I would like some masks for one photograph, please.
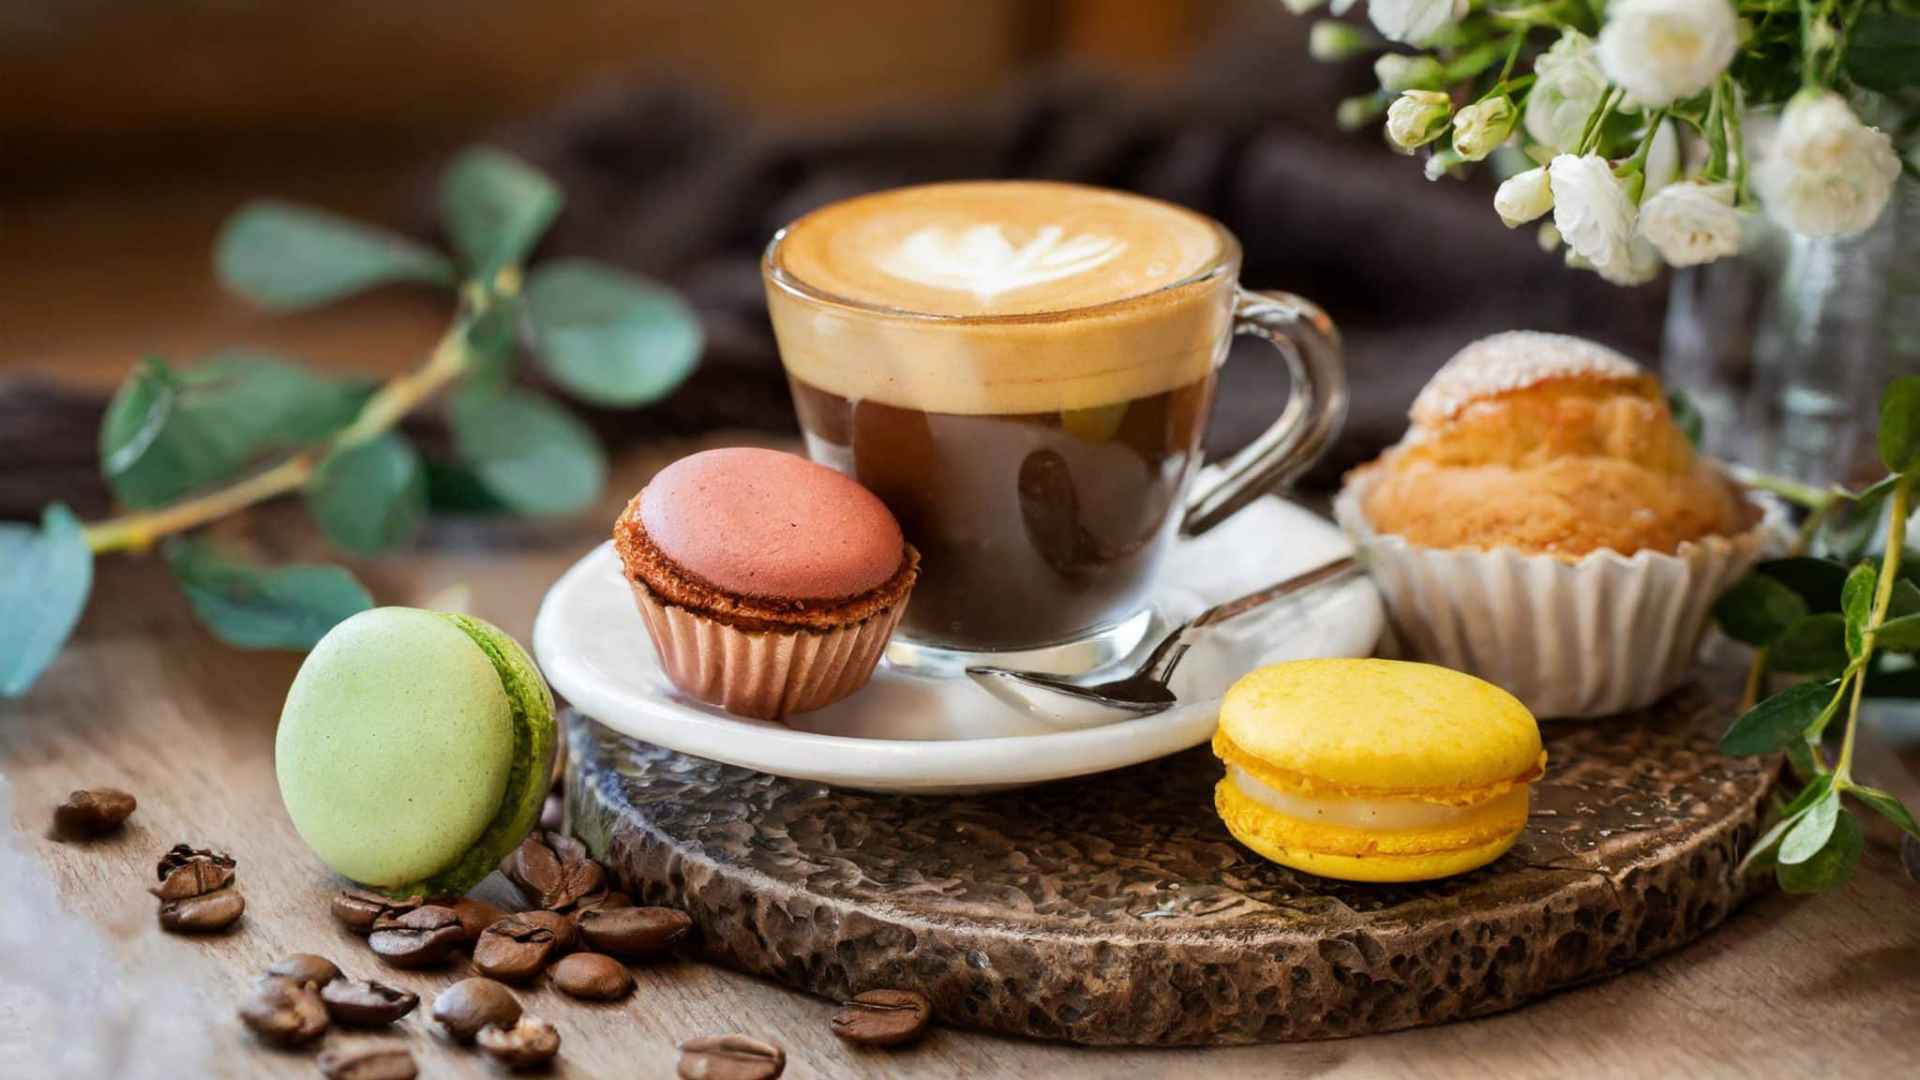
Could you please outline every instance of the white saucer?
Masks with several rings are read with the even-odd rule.
[[[544,598],[534,629],[534,651],[552,686],[584,714],[621,733],[679,751],[773,774],[855,789],[920,794],[997,790],[1122,768],[1198,745],[1211,737],[1220,696],[1237,676],[1264,663],[1285,659],[1370,655],[1385,624],[1381,602],[1370,580],[1359,578],[1211,629],[1190,649],[1173,682],[1183,704],[1157,715],[1067,731],[1006,706],[968,679],[913,676],[882,666],[864,690],[826,709],[790,718],[786,725],[740,718],[683,697],[666,681],[610,542],[593,550],[567,571]],[[1206,535],[1176,545],[1155,598],[1155,611],[1169,623],[1352,550],[1336,525],[1298,506],[1270,496],[1258,501]],[[1149,633],[1145,649],[1160,638],[1164,622]]]

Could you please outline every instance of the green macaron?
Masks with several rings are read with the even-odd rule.
[[[347,879],[394,896],[460,894],[480,882],[536,825],[548,785],[556,739],[553,697],[532,660],[513,638],[485,621],[457,614],[388,606],[359,613],[335,626],[308,655],[288,692],[276,738],[276,772],[283,801],[296,830],[323,862]]]

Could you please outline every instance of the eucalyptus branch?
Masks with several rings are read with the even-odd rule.
[[[96,554],[145,551],[162,538],[208,524],[260,503],[301,490],[311,479],[320,462],[330,454],[360,444],[388,430],[465,374],[472,358],[466,339],[466,328],[493,303],[488,291],[476,289],[471,292],[471,312],[452,321],[421,368],[394,377],[369,399],[351,424],[316,446],[295,453],[279,463],[221,489],[157,510],[126,515],[84,526],[84,535],[89,549]]]
[[[305,310],[377,287],[402,283],[458,290],[449,324],[423,363],[375,388],[310,370],[295,360],[249,352],[225,352],[183,369],[152,357],[136,365],[109,404],[100,437],[102,474],[126,514],[85,525],[60,503],[45,508],[39,528],[0,523],[0,612],[0,696],[22,695],[57,656],[88,600],[97,555],[146,552],[165,539],[165,564],[204,623],[221,640],[245,648],[306,649],[336,623],[375,602],[344,566],[264,567],[223,554],[212,544],[184,534],[267,501],[299,492],[317,529],[338,548],[367,555],[410,541],[435,504],[529,515],[573,514],[591,504],[605,484],[606,458],[589,429],[552,400],[513,384],[523,326],[552,384],[602,406],[648,405],[676,389],[697,362],[703,339],[693,315],[675,294],[608,265],[563,258],[521,271],[564,201],[549,179],[507,154],[481,147],[459,154],[443,178],[439,206],[450,255],[392,233],[309,208],[268,201],[250,203],[228,219],[215,245],[215,270],[225,288],[270,310]],[[397,428],[406,417],[445,399],[453,453],[432,474],[424,455]]]

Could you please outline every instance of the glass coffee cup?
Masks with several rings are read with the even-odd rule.
[[[1157,573],[1177,536],[1199,534],[1304,471],[1332,441],[1345,415],[1346,388],[1337,332],[1320,308],[1296,296],[1239,288],[1239,243],[1211,218],[1146,197],[1080,185],[989,180],[902,188],[824,206],[775,234],[762,263],[770,313],[810,457],[853,476],[887,503],[922,556],[921,576],[887,654],[890,665],[919,673],[949,674],[979,663],[1072,674],[1101,666],[1135,649],[1153,622],[1150,600]],[[1270,340],[1291,373],[1290,396],[1265,434],[1202,477],[1200,449],[1222,364],[1234,333]]]

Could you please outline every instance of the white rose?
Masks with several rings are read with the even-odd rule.
[[[1594,154],[1579,156],[1564,154],[1555,157],[1547,168],[1554,204],[1554,224],[1572,253],[1604,274],[1621,271],[1631,263],[1630,245],[1633,238],[1634,206],[1606,159]]]
[[[1387,136],[1395,146],[1408,153],[1437,138],[1446,130],[1451,112],[1451,103],[1448,95],[1439,91],[1407,90],[1389,106],[1386,125]]]
[[[1454,118],[1453,148],[1465,161],[1481,161],[1501,145],[1510,135],[1518,119],[1518,112],[1511,100],[1503,95],[1463,107]]]
[[[1376,29],[1391,41],[1416,45],[1423,44],[1453,25],[1468,12],[1468,0],[1368,0],[1368,17]]]
[[[1734,192],[1731,182],[1713,183],[1687,181],[1665,186],[1642,203],[1637,226],[1639,235],[1655,247],[1667,263],[1676,266],[1700,265],[1739,252],[1742,226],[1741,215],[1733,208]]]
[[[1769,217],[1792,231],[1809,237],[1846,236],[1862,232],[1874,223],[1889,200],[1901,167],[1888,135],[1862,123],[1838,94],[1825,91],[1802,91],[1787,104],[1773,138],[1754,166],[1754,182]]]
[[[1601,68],[1591,39],[1575,30],[1565,30],[1555,44],[1536,59],[1534,70],[1536,81],[1527,98],[1524,121],[1529,138],[1563,154],[1574,150],[1587,121],[1609,86],[1606,74]]]
[[[1536,167],[1514,175],[1500,184],[1494,199],[1495,208],[1507,228],[1513,228],[1539,218],[1553,208],[1554,202],[1546,168]]]
[[[1605,73],[1638,105],[1660,107],[1694,96],[1712,84],[1729,65],[1738,47],[1738,20],[1732,5],[1725,0],[1615,0],[1608,7],[1598,43],[1599,61]]]
[[[1663,266],[1659,253],[1649,242],[1635,236],[1626,247],[1625,258],[1604,264],[1597,264],[1593,268],[1603,279],[1615,285],[1628,286],[1643,284],[1657,277]]]

